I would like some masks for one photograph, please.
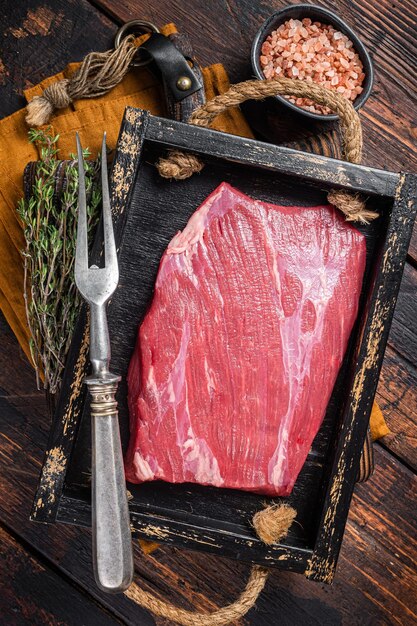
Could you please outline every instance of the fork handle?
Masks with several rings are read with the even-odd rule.
[[[129,511],[128,506],[118,419],[117,402],[115,398],[119,377],[114,376],[112,381],[100,382],[96,379],[86,380],[91,396],[92,444],[92,519],[94,572],[97,584],[104,592],[123,592],[131,583],[133,576],[133,561]]]

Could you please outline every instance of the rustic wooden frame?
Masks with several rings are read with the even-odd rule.
[[[338,187],[379,197],[390,205],[384,214],[385,230],[374,265],[373,287],[357,333],[358,340],[351,358],[352,367],[350,393],[342,415],[337,445],[333,451],[322,495],[321,517],[311,546],[307,548],[290,542],[267,547],[257,538],[251,529],[229,521],[213,526],[208,519],[181,512],[173,520],[168,511],[154,511],[149,503],[132,502],[131,507],[132,526],[142,537],[213,552],[304,573],[309,578],[326,582],[332,581],[359,465],[359,461],[399,287],[416,211],[417,177],[411,174],[397,174],[352,164],[150,116],[147,112],[128,107],[122,126],[112,174],[112,205],[116,221],[115,230],[119,243],[123,232],[132,185],[125,183],[135,178],[145,144],[162,151],[172,148],[196,152],[210,159],[220,159],[290,176],[327,188]],[[62,522],[90,525],[90,505],[84,489],[66,488],[65,481],[83,404],[82,380],[86,371],[88,348],[85,311],[82,311],[67,364],[62,393],[53,425],[31,518],[43,522]],[[222,506],[226,490],[205,490],[211,492]],[[172,495],[168,484],[165,489],[167,502]]]

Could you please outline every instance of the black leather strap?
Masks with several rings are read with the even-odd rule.
[[[140,47],[146,49],[152,57],[154,61],[161,73],[165,83],[169,88],[175,101],[179,102],[202,88],[202,84],[195,75],[184,57],[170,40],[169,38],[159,33],[153,33],[149,39]],[[182,89],[177,85],[186,83],[189,81],[190,85],[188,89]]]
[[[191,63],[192,70],[198,81],[203,85],[201,89],[179,101],[175,100],[168,85],[162,77],[162,81],[165,97],[168,117],[183,122],[188,122],[190,117],[196,108],[205,103],[205,94],[203,74],[196,58],[189,38],[186,33],[173,33],[168,36],[170,40],[185,58]]]

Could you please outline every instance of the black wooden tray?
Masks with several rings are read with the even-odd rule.
[[[161,255],[174,234],[184,227],[193,211],[221,181],[226,181],[252,197],[279,204],[308,205],[324,203],[327,189],[338,187],[367,194],[369,205],[381,214],[370,226],[361,227],[367,239],[367,265],[358,319],[322,426],[315,440],[289,501],[297,510],[297,519],[284,542],[268,547],[257,538],[249,522],[268,498],[244,492],[191,485],[174,485],[158,482],[129,487],[133,497],[129,504],[134,532],[145,538],[305,573],[310,578],[330,583],[333,576],[347,517],[363,444],[416,211],[416,177],[410,174],[396,174],[368,168],[158,118],[137,109],[127,108],[123,122],[111,177],[111,189],[120,267],[120,284],[108,308],[110,334],[112,342],[112,370],[123,375],[118,394],[123,445],[127,444],[128,424],[125,376],[140,322],[152,297],[153,287]],[[32,516],[35,521],[90,525],[90,423],[82,382],[87,370],[88,338],[83,310],[67,363],[62,392],[52,429]],[[201,174],[179,182],[160,179],[154,164],[170,147],[201,153],[206,165]]]

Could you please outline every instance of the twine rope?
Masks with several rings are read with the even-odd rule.
[[[82,98],[92,98],[104,95],[122,81],[137,51],[134,35],[130,35],[123,39],[118,48],[104,52],[91,52],[85,57],[80,66],[71,78],[58,81],[48,86],[43,92],[41,96],[35,96],[27,106],[26,122],[31,126],[40,126],[48,123],[55,110],[69,106],[73,101]]]
[[[250,99],[261,100],[267,97],[277,95],[287,95],[310,98],[317,103],[328,107],[339,116],[342,139],[344,159],[353,163],[361,163],[363,141],[361,124],[359,116],[350,102],[337,92],[326,89],[316,84],[285,78],[279,78],[268,80],[250,80],[233,85],[224,93],[217,96],[194,111],[188,123],[204,127],[209,127],[216,116],[230,108],[237,106]],[[186,179],[194,173],[201,171],[204,166],[199,157],[193,154],[187,154],[176,150],[170,152],[166,158],[161,158],[157,164],[158,173],[163,177],[179,180]],[[357,194],[352,194],[343,190],[333,189],[328,194],[328,201],[343,212],[347,221],[358,221],[365,224],[376,218],[378,214],[367,209],[364,200]]]
[[[268,570],[259,566],[253,566],[246,586],[240,597],[236,601],[229,605],[209,614],[189,611],[174,606],[161,600],[142,589],[134,582],[124,594],[135,602],[156,615],[163,617],[183,626],[224,626],[240,618],[244,615],[252,608],[265,585],[268,575]]]

